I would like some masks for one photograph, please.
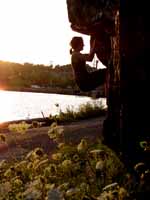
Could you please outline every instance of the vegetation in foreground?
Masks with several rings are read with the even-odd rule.
[[[93,103],[88,102],[85,104],[80,105],[77,111],[75,111],[71,108],[69,106],[66,110],[66,112],[63,112],[60,108],[59,110],[59,114],[54,116],[51,116],[50,114],[49,118],[54,120],[54,121],[58,123],[61,122],[65,122],[74,121],[78,120],[91,118],[95,117],[104,116],[106,113],[106,109],[103,105],[101,101]],[[59,108],[59,105],[58,106]]]
[[[150,175],[150,171],[144,163],[138,163],[133,169],[135,173],[134,175],[127,172],[125,167],[114,152],[98,140],[94,144],[89,142],[84,137],[78,145],[68,144],[63,134],[63,129],[57,126],[57,123],[52,123],[48,132],[49,137],[57,144],[57,148],[55,152],[51,154],[45,154],[41,148],[36,148],[30,152],[20,160],[9,161],[3,160],[0,163],[0,199],[3,200],[11,199],[16,200],[87,200],[126,200],[141,199],[146,192],[150,191],[150,186],[149,181]],[[148,149],[148,142],[146,146],[142,141],[141,146],[144,150]],[[5,138],[1,136],[1,140],[5,141]]]

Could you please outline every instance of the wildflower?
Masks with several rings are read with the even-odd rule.
[[[23,183],[21,179],[17,178],[16,177],[13,181],[13,185],[15,188],[19,188],[24,185],[23,184]]]
[[[62,191],[64,191],[68,189],[70,184],[68,183],[64,183],[60,185],[59,185],[58,189]]]
[[[62,166],[64,170],[65,168],[67,170],[71,168],[72,167],[72,163],[71,160],[65,160],[62,162]]]
[[[20,162],[15,165],[15,169],[16,171],[25,170],[26,167],[28,163],[28,162],[24,160]]]
[[[98,170],[103,171],[105,168],[105,162],[101,160],[97,162],[96,165],[96,170]]]
[[[50,138],[51,139],[57,142],[57,141],[62,135],[64,131],[65,130],[61,127],[59,127],[55,125],[55,126],[50,127],[49,132],[48,130],[48,135]]]
[[[115,182],[115,183],[110,184],[104,187],[103,190],[103,191],[107,191],[112,190],[118,187],[118,183]]]
[[[80,184],[80,189],[83,191],[81,192],[85,191],[83,192],[89,192],[90,187],[89,186],[87,183],[84,182]]]
[[[78,143],[77,149],[79,153],[83,153],[87,150],[88,144],[87,146],[87,141],[84,139],[83,138],[79,144]]]
[[[45,188],[47,191],[52,190],[55,188],[55,184],[54,183],[52,184],[45,184]]]
[[[63,148],[65,145],[65,143],[59,143],[58,146],[59,149]]]
[[[23,122],[16,124],[18,123],[10,124],[8,128],[9,128],[10,131],[14,131],[15,132],[24,134],[28,129],[30,127],[29,123],[28,125],[25,121],[21,121]]]
[[[32,169],[34,165],[33,164],[32,162],[29,162],[27,166],[27,169],[30,170]]]
[[[150,151],[150,142],[146,141],[141,141],[140,143],[140,147],[144,149],[144,151]]]
[[[138,173],[136,174],[140,174],[139,175],[145,172],[146,168],[146,167],[145,163],[141,162],[137,163],[134,167],[134,170]]]
[[[6,170],[4,174],[4,177],[8,178],[13,177],[15,173],[13,169],[10,168]]]
[[[78,162],[80,160],[80,156],[79,158],[78,154],[74,154],[76,155],[73,155],[73,160],[74,162]]]
[[[102,195],[102,200],[109,200],[107,199],[112,200],[116,199],[112,193],[111,191],[107,192],[104,192]],[[99,200],[99,199],[98,198],[98,200]],[[100,200],[101,200],[101,199],[100,198]]]
[[[36,148],[34,151],[34,152],[37,156],[42,157],[44,154],[44,152],[42,148]]]
[[[94,156],[94,157],[96,160],[100,158],[103,160],[105,160],[106,154],[107,153],[103,150],[99,149],[96,149],[89,152]]]
[[[58,126],[56,122],[53,122],[50,127],[51,128],[57,127]]]
[[[22,193],[20,191],[17,195],[16,193],[16,200],[22,200],[24,198]]]
[[[7,162],[7,161],[3,159],[3,160],[0,161],[0,170],[3,169],[5,169],[6,168],[8,163]]]
[[[118,193],[119,200],[123,200],[127,198],[128,195],[129,197],[129,195],[126,189],[122,187],[120,187]]]
[[[89,152],[92,154],[97,155],[101,155],[105,153],[105,151],[100,149],[95,149]]]
[[[62,156],[62,153],[54,153],[56,154],[52,154],[52,159],[57,161],[61,160]]]
[[[34,151],[33,150],[31,151],[26,155],[25,159],[28,160],[33,160],[33,155]]]
[[[76,188],[70,188],[70,189],[66,191],[66,196],[69,197],[77,195],[80,193],[80,189]]]
[[[46,178],[50,178],[49,177],[57,172],[56,166],[51,164],[51,165],[45,168],[44,171],[44,175]]]
[[[44,168],[45,168],[49,161],[50,160],[46,159],[38,162],[37,160],[37,166],[34,162],[35,168],[33,169],[37,170],[40,170]]]

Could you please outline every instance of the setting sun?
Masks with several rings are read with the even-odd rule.
[[[56,1],[44,0],[0,0],[0,23],[1,27],[0,38],[0,60],[4,60],[9,61],[22,63],[27,62],[38,64],[66,64],[70,63],[69,46],[69,42],[72,36],[78,34],[71,30],[68,18],[66,0],[54,0]],[[89,36],[84,36],[86,42],[89,40]],[[89,48],[88,42],[84,49]]]

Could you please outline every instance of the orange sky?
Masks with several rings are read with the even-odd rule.
[[[66,0],[54,0],[56,1],[48,0],[0,0],[0,25],[1,29],[0,34],[0,60],[4,60],[8,61],[24,63],[24,62],[28,62],[36,64],[62,64],[66,64],[70,63],[69,46],[69,42],[73,35],[81,35],[72,31],[69,24],[67,11]],[[89,36],[84,36],[85,44],[85,52],[89,51]]]

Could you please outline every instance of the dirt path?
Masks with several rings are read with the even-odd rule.
[[[1,142],[0,145],[0,160],[5,159],[10,159],[14,157],[20,158],[23,155],[27,152],[37,147],[39,147],[43,148],[46,153],[52,152],[55,149],[56,145],[52,140],[50,140],[47,134],[49,129],[49,127],[42,127],[40,128],[34,128],[30,129],[23,135],[16,134],[10,132],[6,133],[6,137],[8,146],[4,146]],[[100,118],[95,118],[69,123],[64,125],[60,125],[59,127],[64,129],[64,134],[67,141],[68,142],[78,143],[79,142],[81,138],[86,138],[91,141],[94,141],[97,137],[101,137],[102,135],[102,129],[103,121],[106,117],[98,117]]]

